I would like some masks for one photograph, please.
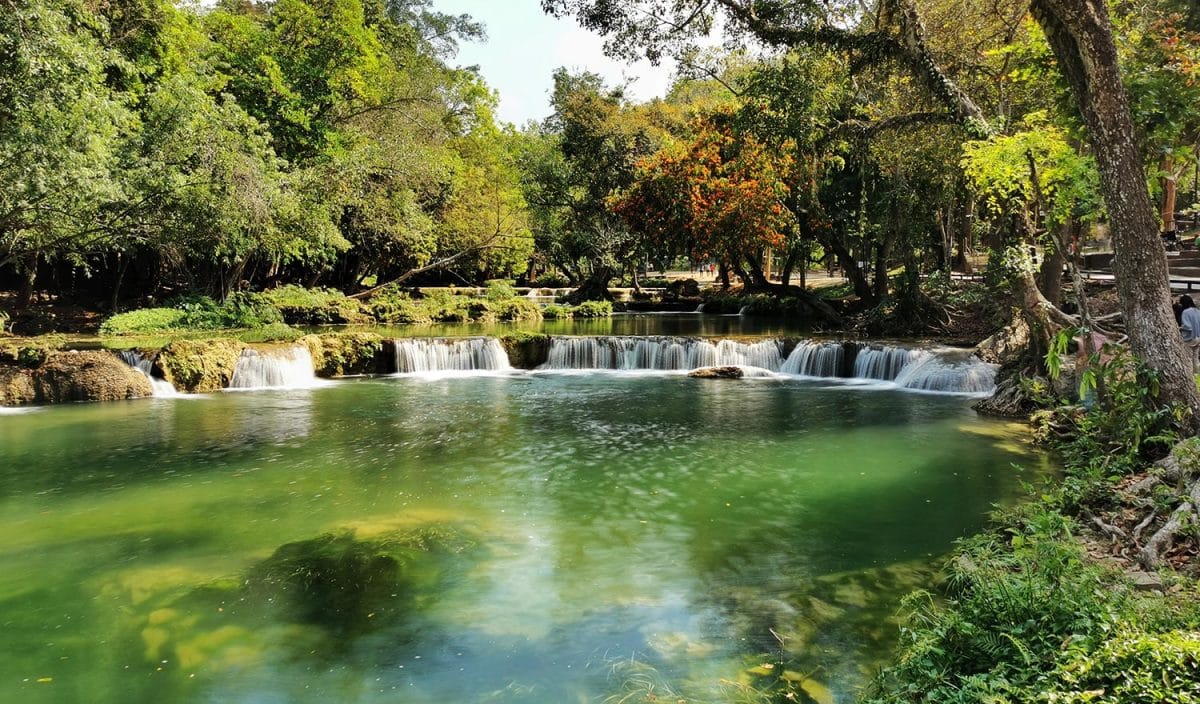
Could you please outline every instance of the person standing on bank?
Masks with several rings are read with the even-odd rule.
[[[1185,294],[1180,297],[1179,302],[1181,308],[1180,319],[1180,327],[1183,341],[1189,352],[1192,362],[1194,374],[1200,371],[1200,308],[1196,307],[1191,297]]]

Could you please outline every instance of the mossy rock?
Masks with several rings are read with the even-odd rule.
[[[710,379],[740,379],[744,377],[745,373],[740,367],[734,366],[721,366],[717,367],[710,367],[700,368],[689,372],[688,376],[693,378]]]
[[[534,369],[543,364],[547,361],[551,344],[551,339],[549,335],[538,333],[514,333],[500,338],[500,342],[507,354],[512,367],[520,369]]]
[[[27,369],[12,364],[2,364],[0,368],[0,406],[9,406],[26,404],[36,402],[36,391],[34,387],[32,373]]]
[[[41,367],[34,371],[32,379],[38,402],[57,403],[79,401],[109,401],[150,397],[153,392],[149,379],[126,364],[112,353],[105,351],[69,351],[51,353]]]
[[[60,334],[49,334],[35,337],[0,338],[0,363],[13,364],[32,369],[41,366],[52,352],[59,350],[65,345],[66,337]]]
[[[179,391],[187,393],[210,393],[226,388],[229,384],[244,346],[240,341],[228,339],[213,339],[209,340],[180,340],[171,343],[160,352],[155,364],[156,370]]]
[[[316,374],[321,377],[332,377],[349,375],[381,373],[383,369],[381,362],[381,353],[384,347],[384,340],[380,335],[373,333],[330,333],[318,335],[306,335],[298,341],[307,347],[312,357]]]

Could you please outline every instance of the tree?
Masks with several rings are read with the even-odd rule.
[[[1101,187],[1112,223],[1118,289],[1133,351],[1163,377],[1163,400],[1185,404],[1200,423],[1200,399],[1179,338],[1173,333],[1166,265],[1145,182],[1106,4],[1101,0],[1031,0],[1030,9],[1046,35],[1084,121],[1101,178]],[[991,131],[980,108],[937,62],[927,43],[925,27],[915,0],[891,0],[880,3],[876,14],[860,3],[801,1],[696,0],[687,3],[656,0],[612,4],[602,0],[543,0],[543,8],[552,13],[573,13],[585,25],[611,38],[607,47],[617,53],[643,51],[653,60],[714,27],[714,13],[722,13],[727,31],[749,35],[770,47],[821,46],[847,54],[853,62],[893,62],[909,73],[947,113],[971,133],[984,137]]]

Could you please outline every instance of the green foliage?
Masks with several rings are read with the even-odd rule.
[[[551,304],[544,307],[541,312],[544,319],[552,320],[569,319],[572,315],[573,307],[559,304]]]
[[[164,308],[150,308],[131,311],[114,315],[104,320],[100,327],[100,334],[105,335],[125,335],[176,330],[184,328],[184,321],[188,313],[177,308]]]
[[[516,297],[516,293],[512,280],[490,280],[486,284],[485,298],[490,301],[499,301]]]
[[[283,322],[277,310],[259,301],[254,295],[238,294],[231,297],[224,303],[219,303],[208,297],[192,295],[174,299],[165,307],[142,309],[110,316],[101,324],[100,331],[102,335],[123,335],[192,330],[239,329],[260,328],[266,325]]]
[[[238,335],[238,339],[247,343],[290,342],[296,341],[304,336],[304,332],[282,322],[268,324],[260,328],[249,330]]]
[[[1135,610],[1131,593],[1110,573],[1089,559],[1072,537],[1072,521],[1043,506],[1032,505],[1009,517],[1006,528],[964,541],[959,555],[947,565],[947,602],[943,604],[925,592],[909,596],[904,605],[906,625],[901,633],[902,651],[898,663],[880,674],[867,701],[873,704],[912,702],[937,702],[968,704],[987,701],[1034,702],[1058,680],[1055,672],[1068,653],[1088,653],[1098,649]]]
[[[1154,702],[1174,702],[1180,704],[1194,704],[1200,701],[1200,634],[1195,631],[1171,631],[1164,633],[1144,633],[1131,629],[1115,636],[1095,652],[1089,653],[1073,650],[1069,659],[1058,670],[1059,681],[1054,691],[1047,694],[1046,701],[1052,704],[1085,704],[1095,702],[1119,704],[1142,704]]]
[[[286,285],[256,294],[255,299],[279,311],[284,321],[289,324],[310,325],[347,324],[367,322],[367,318],[362,305],[357,300],[349,298],[338,290],[318,288],[309,289],[294,285]]]
[[[613,310],[613,306],[611,302],[607,301],[585,301],[574,307],[571,315],[576,318],[600,318],[611,317]]]
[[[1157,372],[1149,368],[1123,347],[1106,344],[1076,366],[1084,407],[1064,405],[1038,417],[1043,434],[1062,455],[1068,468],[1063,495],[1068,504],[1087,503],[1107,494],[1105,485],[1137,470],[1147,461],[1162,455],[1177,439],[1176,427],[1183,410],[1164,405],[1158,400],[1159,380]],[[1064,331],[1055,338],[1046,359],[1048,369],[1055,378],[1059,375],[1072,331]]]

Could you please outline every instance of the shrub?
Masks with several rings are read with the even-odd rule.
[[[508,280],[490,280],[486,282],[485,298],[493,302],[510,299],[516,297],[516,292],[512,281]]]
[[[543,308],[541,312],[543,318],[552,320],[565,319],[571,318],[572,314],[572,307],[558,304],[550,304]]]
[[[1073,651],[1072,656],[1057,672],[1060,690],[1048,695],[1047,700],[1053,704],[1082,704],[1098,701],[1097,693],[1103,692],[1103,702],[1138,704],[1145,702],[1200,702],[1200,633],[1177,631],[1158,634],[1136,632],[1120,633],[1095,652]]]
[[[284,322],[295,325],[316,325],[360,323],[367,321],[363,305],[357,300],[347,297],[340,291],[324,288],[316,288],[310,289],[290,284],[256,294],[257,300],[279,311]]]
[[[494,306],[494,315],[497,320],[506,321],[513,321],[540,320],[544,317],[542,311],[537,304],[527,299],[517,297],[505,300]]]
[[[613,310],[613,306],[611,302],[607,301],[585,301],[574,307],[573,316],[577,318],[592,318],[611,317]]]
[[[544,288],[564,288],[570,285],[569,279],[565,276],[556,272],[547,272],[538,277],[533,281],[529,282],[531,287]]]
[[[127,335],[131,334],[160,332],[180,329],[186,326],[184,322],[187,316],[185,311],[175,308],[147,308],[114,315],[104,320],[100,327],[100,334],[105,335]]]

